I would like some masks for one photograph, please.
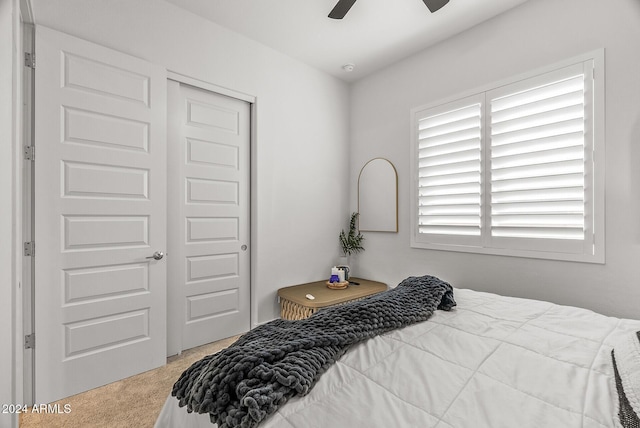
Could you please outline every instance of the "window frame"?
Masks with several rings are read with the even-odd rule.
[[[411,216],[410,246],[414,248],[556,260],[596,263],[605,263],[605,108],[604,49],[599,49],[563,61],[484,86],[480,88],[411,109],[410,125],[411,129],[411,169],[411,195],[410,200]],[[585,193],[591,208],[585,216],[585,239],[569,244],[564,240],[556,240],[562,245],[552,246],[554,240],[527,238],[506,239],[491,236],[490,195],[490,156],[491,144],[489,111],[490,107],[490,94],[500,93],[501,88],[525,83],[569,67],[591,62],[593,97],[586,98],[593,103],[586,106],[591,120],[587,138],[591,139],[591,150],[585,150],[585,162],[591,163],[592,180],[587,174],[585,184]],[[475,241],[455,236],[418,234],[419,192],[419,149],[418,126],[427,111],[447,111],[447,105],[455,106],[458,102],[482,98],[482,141],[481,145],[482,191],[481,203],[482,223],[481,239]]]

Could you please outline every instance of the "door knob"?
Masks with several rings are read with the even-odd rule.
[[[157,251],[151,256],[145,258],[147,259],[151,259],[160,260],[164,257],[164,253],[159,251]]]

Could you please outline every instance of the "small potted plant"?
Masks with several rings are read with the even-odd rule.
[[[364,250],[362,243],[364,236],[357,229],[356,223],[359,213],[353,212],[350,218],[349,228],[348,233],[345,233],[344,229],[340,232],[339,239],[344,256],[346,257]]]

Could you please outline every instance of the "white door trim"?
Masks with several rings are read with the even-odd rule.
[[[254,96],[230,89],[214,84],[171,71],[167,71],[167,78],[169,79],[205,90],[247,102],[252,104],[256,102],[256,97]]]
[[[249,221],[250,225],[250,242],[249,246],[250,256],[250,325],[252,329],[259,325],[258,319],[257,292],[256,278],[257,242],[257,217],[258,219],[257,202],[257,169],[258,165],[257,158],[257,115],[258,107],[257,96],[248,94],[221,86],[169,70],[167,70],[167,79],[182,83],[201,89],[216,93],[250,103],[250,217]]]
[[[34,258],[25,256],[21,259],[22,287],[20,304],[21,316],[21,327],[17,337],[23,340],[28,335],[35,333],[34,326],[34,279],[35,271]],[[22,162],[21,186],[22,192],[21,207],[22,211],[20,227],[15,229],[22,231],[22,236],[17,243],[33,241],[34,221],[34,199],[35,195],[34,170],[34,160],[26,160]],[[23,66],[21,87],[24,105],[22,121],[22,141],[20,145],[20,150],[27,145],[35,147],[34,132],[34,119],[33,112],[35,105],[34,93],[35,81],[34,69]],[[26,348],[23,343],[18,349],[23,365],[21,385],[23,390],[22,399],[24,403],[30,405],[34,403],[34,374],[35,370],[34,349]],[[35,26],[31,23],[25,22],[23,26],[21,52],[35,54]],[[16,254],[23,254],[18,247]]]

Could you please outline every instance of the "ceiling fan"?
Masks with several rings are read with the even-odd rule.
[[[342,19],[354,4],[356,0],[339,0],[328,16],[329,18],[338,19]],[[449,0],[422,0],[432,13],[437,11],[449,2]]]

